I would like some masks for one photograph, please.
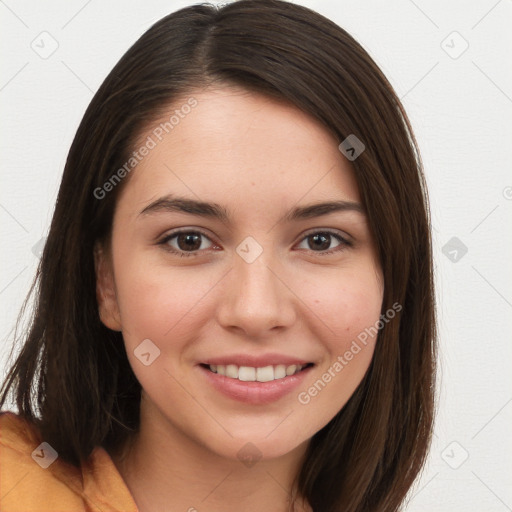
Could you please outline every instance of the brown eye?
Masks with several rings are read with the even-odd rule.
[[[198,231],[179,231],[166,236],[159,244],[163,245],[170,252],[185,257],[198,255],[198,251],[206,249],[210,247],[204,247],[203,244],[202,238],[205,238],[209,240],[206,235]],[[174,244],[170,242],[174,240]]]
[[[178,247],[181,250],[190,251],[199,250],[201,245],[201,236],[203,235],[198,234],[184,233],[176,235],[176,239]]]
[[[309,234],[303,239],[307,245],[306,249],[317,253],[323,255],[339,252],[352,245],[351,243],[339,234],[331,231],[318,231]],[[334,239],[337,243],[332,249],[331,245]]]

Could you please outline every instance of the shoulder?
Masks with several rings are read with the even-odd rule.
[[[103,448],[97,448],[85,464],[79,468],[72,465],[59,458],[57,451],[43,440],[36,425],[18,415],[11,412],[1,412],[0,417],[0,510],[7,512],[63,512],[67,511],[80,512],[128,510],[136,511],[136,507],[113,463]],[[116,508],[120,504],[126,508]]]
[[[47,443],[43,441],[36,426],[16,414],[9,412],[2,412],[0,418],[0,510],[12,512],[24,511],[69,510],[84,511],[83,502],[70,487],[73,481],[79,479],[79,470],[59,460],[57,452]],[[64,468],[67,474],[63,482],[58,476]]]

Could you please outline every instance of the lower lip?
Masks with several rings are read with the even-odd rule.
[[[242,402],[255,405],[262,404],[268,404],[276,401],[288,394],[301,384],[313,366],[307,367],[296,374],[279,379],[267,382],[263,382],[251,381],[247,382],[217,374],[204,367],[199,364],[198,368],[212,386],[229,398]]]

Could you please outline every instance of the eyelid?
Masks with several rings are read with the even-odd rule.
[[[330,228],[312,228],[300,236],[303,237],[299,240],[302,241],[306,237],[312,234],[321,233],[326,233],[338,236],[348,243],[352,243],[353,237],[346,232],[338,229]]]

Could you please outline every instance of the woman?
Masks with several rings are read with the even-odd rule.
[[[68,510],[309,511],[397,511],[422,467],[429,447],[433,421],[436,333],[428,200],[417,146],[405,112],[388,81],[362,47],[339,26],[306,8],[278,0],[241,0],[219,9],[204,4],[185,8],[158,21],[128,50],[97,91],[78,129],[67,160],[50,231],[37,274],[37,300],[30,330],[2,388],[1,405],[12,392],[19,412],[1,414],[1,510]]]

